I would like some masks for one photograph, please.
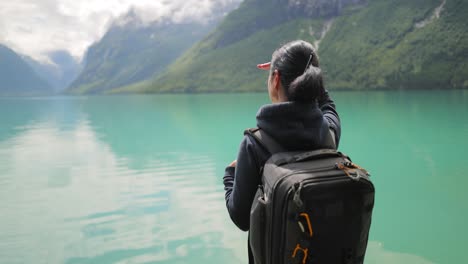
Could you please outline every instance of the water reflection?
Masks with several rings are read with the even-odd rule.
[[[402,263],[413,264],[434,264],[434,262],[427,260],[422,257],[412,254],[395,252],[385,249],[383,243],[375,241],[370,241],[367,248],[366,261],[364,261],[368,264],[398,264]]]
[[[386,92],[358,93],[347,92],[337,94],[336,98],[340,107],[344,130],[340,149],[353,157],[354,161],[370,170],[377,188],[376,203],[370,237],[376,241],[383,241],[386,248],[392,251],[409,253],[418,255],[437,263],[466,263],[468,258],[464,253],[464,246],[467,242],[468,232],[464,226],[468,219],[468,204],[463,202],[467,198],[466,186],[468,182],[464,172],[468,167],[463,157],[468,145],[468,122],[464,121],[468,113],[468,93],[464,91],[425,91],[421,92],[395,91]]]
[[[0,223],[0,263],[244,263],[246,258],[246,235],[237,230],[231,222],[225,209],[221,179],[224,166],[234,158],[244,129],[255,125],[255,114],[259,106],[267,100],[265,95],[186,95],[11,99],[0,99]],[[467,148],[468,122],[460,122],[468,113],[468,92],[418,94],[414,93],[378,92],[374,93],[337,93],[335,97],[342,117],[344,131],[341,149],[372,172],[377,188],[377,201],[366,263],[456,263],[462,259],[467,236],[464,227],[467,219],[466,193],[464,187],[468,182],[463,175],[467,168],[463,159],[463,151]]]
[[[226,259],[231,259],[236,262],[243,258],[243,236],[231,228],[225,212],[222,190],[219,185],[212,184],[212,178],[216,178],[214,164],[210,157],[192,153],[172,152],[148,161],[143,170],[129,169],[126,157],[118,157],[111,151],[111,147],[98,139],[87,121],[82,119],[73,130],[61,130],[50,121],[35,123],[14,137],[0,143],[2,175],[2,204],[0,208],[3,240],[0,248],[2,262],[11,263],[117,263],[121,261],[127,263],[165,262],[169,263],[219,263]]]

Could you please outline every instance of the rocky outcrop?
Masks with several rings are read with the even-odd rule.
[[[244,0],[240,7],[231,13],[228,17],[229,23],[222,23],[219,29],[219,33],[212,37],[215,44],[212,48],[217,49],[222,48],[236,42],[248,37],[252,34],[261,30],[267,30],[276,26],[298,18],[325,18],[329,20],[340,15],[347,7],[362,7],[366,5],[368,0],[267,0]],[[263,10],[256,16],[250,16],[255,10]]]
[[[446,0],[443,0],[439,6],[435,8],[435,9],[432,15],[419,22],[415,23],[414,27],[417,29],[423,28],[424,27],[429,24],[435,20],[440,18],[440,15],[446,3]]]
[[[356,6],[365,5],[368,0],[284,0],[288,7],[290,14],[294,16],[319,17],[332,17],[339,16],[345,8],[352,5]]]

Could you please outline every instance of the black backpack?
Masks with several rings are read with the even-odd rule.
[[[375,190],[367,171],[353,163],[349,157],[333,149],[323,149],[304,152],[292,152],[284,151],[273,139],[260,129],[250,129],[245,132],[252,136],[267,150],[272,154],[262,169],[262,184],[258,189],[251,208],[249,242],[256,264],[354,264],[363,263],[367,245],[375,194]]]

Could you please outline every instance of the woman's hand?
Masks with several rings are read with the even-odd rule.
[[[230,163],[229,167],[236,167],[237,164],[237,160],[234,160],[234,161]]]

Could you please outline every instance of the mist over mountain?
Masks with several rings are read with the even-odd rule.
[[[0,1],[0,42],[10,47],[18,53],[29,56],[38,61],[48,61],[48,53],[58,50],[67,50],[72,56],[81,60],[87,49],[92,43],[99,41],[108,29],[110,24],[120,17],[125,15],[129,10],[134,10],[146,23],[168,21],[176,23],[202,23],[231,10],[239,4],[242,0],[138,0],[81,1],[71,0],[20,0],[16,1]]]
[[[53,91],[49,84],[38,76],[30,66],[16,53],[11,49],[4,45],[0,44],[0,96],[15,96],[38,95],[44,95],[53,93]]]
[[[24,56],[23,58],[33,69],[39,76],[53,87],[54,91],[58,93],[66,89],[71,83],[78,75],[82,69],[82,65],[74,58],[70,54],[68,51],[62,50],[58,50],[49,53],[48,56],[50,59],[50,63],[46,62],[39,62],[28,56]]]
[[[148,79],[157,77],[171,63],[190,47],[209,33],[224,16],[226,11],[235,7],[235,1],[228,5],[221,6],[210,16],[200,21],[196,19],[189,18],[176,22],[172,19],[149,22],[144,17],[141,12],[132,9],[124,16],[115,21],[100,41],[89,47],[84,58],[84,68],[80,75],[73,82],[67,92],[72,94],[91,93],[108,93],[122,88],[127,90],[128,86]]]
[[[264,91],[266,75],[256,69],[256,64],[270,60],[272,52],[284,43],[297,39],[303,39],[312,43],[318,51],[321,67],[324,71],[327,89],[433,89],[468,88],[468,64],[464,61],[468,54],[468,21],[464,18],[468,11],[468,1],[457,0],[245,0],[239,5],[239,0],[221,0],[216,2],[200,0],[198,10],[194,4],[178,2],[157,11],[156,7],[135,6],[112,22],[103,37],[89,47],[81,65],[65,51],[57,51],[47,54],[52,64],[46,64],[25,58],[38,75],[58,91],[69,85],[65,93],[74,94],[144,93],[217,92],[237,92]]]

